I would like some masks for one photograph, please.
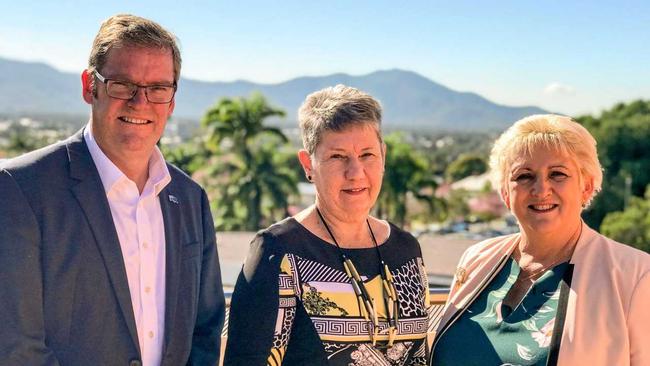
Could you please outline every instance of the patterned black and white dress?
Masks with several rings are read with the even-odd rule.
[[[428,286],[419,244],[414,237],[391,224],[389,239],[378,247],[393,276],[399,302],[398,331],[393,347],[385,348],[387,335],[380,335],[378,345],[373,347],[370,335],[373,324],[364,319],[349,279],[344,271],[339,252],[335,246],[324,241],[309,231],[292,217],[259,232],[253,241],[246,262],[237,282],[231,303],[225,365],[330,365],[363,366],[426,365],[427,355],[426,344],[427,326]],[[347,257],[351,259],[364,281],[379,315],[380,333],[388,327],[383,299],[378,255],[375,248],[342,249]]]

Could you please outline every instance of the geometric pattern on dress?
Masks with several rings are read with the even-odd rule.
[[[356,336],[368,334],[371,330],[371,322],[357,318],[325,318],[311,316],[311,319],[317,332],[319,335],[340,336]],[[423,334],[427,332],[428,320],[425,316],[420,318],[398,319],[397,326],[397,330],[399,335],[418,334]],[[389,323],[385,321],[379,321],[378,332],[388,329]]]
[[[351,366],[392,366],[403,365],[408,357],[410,349],[412,348],[413,344],[412,342],[396,342],[391,348],[384,350],[380,350],[368,344],[360,344],[358,348],[350,354],[353,362],[348,364]]]
[[[413,353],[413,357],[415,358],[419,358],[426,359],[426,342],[422,342],[419,348]],[[416,363],[410,363],[413,364],[418,364]],[[426,364],[426,361],[423,363]]]
[[[428,360],[426,356],[422,357],[412,357],[408,364],[408,366],[425,366],[428,364]],[[421,345],[424,346],[424,343]]]
[[[420,272],[420,276],[423,288],[428,290],[429,287],[428,278],[424,264],[422,259],[420,258],[416,258],[416,259],[418,263],[418,267]]]
[[[412,259],[399,268],[392,271],[395,286],[398,297],[400,317],[418,317],[427,315],[425,301],[425,290],[421,276],[420,267],[416,259]]]
[[[330,318],[321,318],[312,316],[311,319],[318,334],[321,335],[348,336],[358,336],[362,334],[369,334],[370,329],[370,323],[364,319],[350,318],[342,318],[338,319]],[[383,325],[386,329],[388,326],[388,322]],[[380,329],[383,328],[380,321]]]
[[[283,358],[285,354],[286,350],[285,348],[272,348],[269,355],[267,359],[266,365],[269,366],[281,366]]]
[[[345,283],[349,283],[349,280],[345,272],[332,268],[324,264],[302,258],[296,256],[297,267],[300,274],[300,278],[302,282],[322,282]]]
[[[438,326],[442,318],[444,308],[444,304],[435,304],[430,306],[427,310],[429,321],[428,332],[433,333]]]
[[[279,308],[292,308],[296,307],[297,301],[295,297],[293,296],[289,296],[291,297],[280,297],[279,300]]]
[[[278,281],[279,289],[282,290],[294,290],[295,287],[293,278],[291,275],[280,272],[279,276],[278,277]]]
[[[396,341],[393,347],[386,349],[373,346],[369,342],[372,323],[360,317],[349,317],[344,313],[339,316],[320,316],[321,312],[308,314],[316,331],[319,335],[328,359],[332,362],[338,363],[342,361],[349,366],[392,366],[409,364],[413,365],[426,364],[425,357],[417,357],[415,363],[409,361],[413,358],[410,354],[425,344],[428,322],[427,312],[424,306],[425,302],[426,275],[418,258],[414,258],[396,271],[391,271],[395,278],[395,285],[400,309],[397,324],[397,334],[401,336],[414,336],[411,341],[404,340]],[[286,349],[296,313],[297,306],[305,306],[303,294],[312,294],[312,286],[317,292],[322,291],[338,293],[353,293],[350,281],[345,273],[318,262],[300,257],[294,254],[286,253],[282,263],[281,277],[285,276],[280,284],[285,294],[280,296],[282,316],[277,321],[272,352],[278,351],[282,357]],[[320,307],[333,307],[336,302],[321,296],[313,301]],[[390,324],[380,319],[377,331],[385,334]],[[339,341],[324,340],[328,335],[343,337]],[[367,341],[359,342],[359,336],[368,337]],[[349,341],[343,340],[349,337]]]
[[[398,334],[402,335],[411,334],[422,334],[427,332],[428,328],[428,317],[417,317],[419,318],[398,319],[397,326]]]
[[[291,332],[291,328],[295,317],[296,312],[296,308],[295,307],[291,308],[287,308],[279,310],[277,322],[282,322],[279,332],[275,332],[273,342],[273,348],[283,348],[287,346],[289,341],[289,336]]]
[[[296,269],[297,268],[296,261],[296,256],[292,254],[286,254],[286,256],[289,262],[289,264],[292,273],[289,274],[293,277],[293,284],[292,282],[294,293],[297,297],[303,296],[302,295],[302,291],[299,285],[302,281]]]

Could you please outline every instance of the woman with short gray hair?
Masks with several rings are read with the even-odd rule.
[[[380,191],[384,169],[385,147],[381,135],[381,108],[376,99],[357,89],[337,84],[309,95],[300,109],[299,117],[304,147],[298,154],[307,179],[316,186],[316,199],[314,204],[293,217],[284,220],[260,232],[252,243],[248,257],[237,282],[231,305],[226,365],[426,365],[428,287],[419,244],[415,238],[391,224],[369,215]]]

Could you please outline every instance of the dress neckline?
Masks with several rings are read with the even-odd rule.
[[[324,244],[328,247],[335,251],[338,251],[337,246],[321,238],[308,229],[293,217],[289,217],[289,222],[298,227],[302,231],[306,233],[307,235],[320,243]],[[393,225],[388,221],[389,230],[389,234],[386,239],[386,240],[380,243],[378,241],[377,246],[378,248],[382,248],[385,246],[390,246],[392,242],[394,242],[393,238],[395,231]],[[345,252],[352,252],[375,251],[376,249],[373,245],[368,247],[360,248],[340,248]]]

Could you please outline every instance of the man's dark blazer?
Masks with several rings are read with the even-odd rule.
[[[125,268],[118,238],[103,185],[83,138],[80,132],[67,140],[5,162],[0,170],[0,365],[141,365],[139,344]],[[220,334],[224,319],[224,300],[213,223],[206,194],[196,183],[175,167],[168,165],[172,180],[159,194],[163,217],[166,242],[166,271],[165,330],[162,355],[162,366],[195,365],[214,365],[219,358]]]

